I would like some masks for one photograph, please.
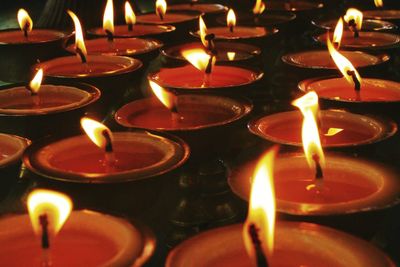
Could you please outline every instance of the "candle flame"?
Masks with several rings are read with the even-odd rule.
[[[80,22],[78,18],[72,11],[68,10],[67,12],[72,19],[74,23],[75,29],[75,48],[76,50],[81,52],[85,57],[87,54],[86,46],[85,46],[82,28]]]
[[[378,7],[383,7],[383,0],[374,0],[375,6]]]
[[[258,15],[262,14],[264,11],[266,7],[265,3],[261,0],[256,0],[256,2],[253,8],[253,14]]]
[[[125,4],[125,18],[126,24],[131,25],[137,24],[136,23],[136,16],[133,10],[131,5],[130,5],[129,1],[126,1]]]
[[[302,132],[302,137],[303,147],[306,159],[310,168],[315,168],[315,161],[318,160],[322,167],[325,163],[324,155],[320,139],[318,126],[317,122],[318,102],[318,95],[314,92],[310,92],[305,95],[293,101],[291,104],[299,108],[302,113],[303,117]]]
[[[334,31],[333,38],[333,42],[339,50],[343,33],[343,21],[341,17],[338,21]]]
[[[199,33],[201,41],[203,45],[203,46],[207,48],[209,46],[209,42],[206,39],[207,32],[207,28],[205,23],[201,16],[199,16]]]
[[[235,59],[236,55],[236,53],[234,52],[227,52],[227,56],[229,60],[229,61],[233,61]]]
[[[111,138],[112,138],[112,134],[110,130],[105,125],[94,120],[86,117],[82,117],[84,118],[81,118],[81,125],[87,135],[94,144],[100,148],[105,149],[106,145],[110,142],[107,139],[107,135]]]
[[[236,24],[236,16],[234,11],[232,10],[234,9],[229,9],[228,13],[227,14],[227,26],[230,27],[230,28],[235,26]]]
[[[198,48],[194,49],[185,50],[181,52],[183,57],[187,60],[196,68],[201,71],[205,71],[209,63],[211,56],[204,51],[203,49]],[[213,57],[213,61],[212,63],[214,66],[215,62],[215,57]]]
[[[156,83],[152,81],[149,81],[150,86],[153,92],[160,102],[166,107],[170,110],[172,110],[176,107],[174,102],[175,96]]]
[[[354,22],[357,29],[357,30],[361,30],[362,26],[363,17],[363,13],[360,11],[354,8],[349,8],[343,18],[344,18],[344,21],[348,24],[352,21]]]
[[[71,199],[67,195],[54,191],[42,189],[36,189],[29,194],[27,200],[27,204],[30,218],[33,229],[36,234],[41,235],[42,233],[42,228],[40,224],[40,216],[46,215],[47,217],[49,234],[56,235],[60,230],[68,218],[72,210],[73,205]]]
[[[38,93],[39,89],[40,89],[43,77],[43,70],[41,67],[36,73],[34,77],[30,82],[29,85],[29,89],[34,93]]]
[[[344,77],[350,84],[355,85],[355,82],[351,74],[353,72],[359,82],[361,83],[361,78],[359,74],[355,68],[348,59],[339,52],[337,51],[328,37],[327,40],[327,44],[329,52],[332,58],[340,71],[343,75]]]
[[[17,15],[18,22],[21,29],[21,30],[29,32],[31,32],[33,27],[33,23],[28,13],[25,9],[19,9]]]
[[[114,15],[113,0],[107,0],[107,2],[103,17],[103,29],[107,32],[114,34]]]
[[[260,239],[262,249],[266,255],[271,255],[274,247],[275,213],[276,207],[275,198],[273,172],[273,166],[274,160],[278,151],[278,146],[274,146],[262,156],[258,162],[253,175],[249,203],[249,208],[248,215],[243,228],[243,234],[242,234],[247,252],[250,258],[254,259],[256,254],[251,236],[249,234],[249,227],[253,225],[257,227],[259,239]]]
[[[160,18],[162,21],[166,13],[167,9],[167,4],[165,0],[157,0],[156,3],[156,13]]]

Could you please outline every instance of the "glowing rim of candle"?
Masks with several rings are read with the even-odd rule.
[[[268,28],[275,27],[279,28],[279,26],[293,22],[297,17],[295,13],[287,11],[279,10],[268,10],[268,12],[264,12],[256,17],[259,19],[259,22],[255,24],[255,18],[254,14],[244,13],[238,13],[237,20],[237,24],[244,26],[259,26]],[[226,25],[226,15],[217,17],[216,21],[220,26]],[[269,19],[273,22],[263,23],[262,24],[263,20],[267,20]],[[277,21],[272,20],[277,18]]]
[[[374,136],[357,143],[349,143],[323,144],[323,147],[353,147],[377,143],[391,137],[397,133],[398,127],[396,123],[390,119],[375,117],[353,113],[341,110],[321,110],[321,121],[324,122],[324,117],[337,118],[338,122],[340,120],[356,123],[360,121],[359,125],[364,129],[368,127],[374,132]],[[262,125],[268,124],[271,127],[281,124],[285,124],[297,118],[299,122],[299,138],[300,136],[302,116],[300,112],[296,111],[289,111],[287,112],[282,112],[269,115],[264,115],[251,120],[247,125],[250,132],[268,141],[281,144],[302,147],[301,138],[300,138],[299,142],[294,142],[268,134],[259,128]],[[379,131],[374,129],[379,128]]]
[[[328,174],[333,169],[343,172],[345,169],[350,174],[355,172],[359,173],[367,180],[371,182],[374,178],[376,189],[371,195],[351,201],[326,204],[306,203],[277,199],[277,211],[290,215],[313,216],[338,215],[351,214],[375,211],[391,207],[400,203],[400,181],[398,176],[393,170],[382,164],[369,161],[357,158],[353,158],[337,153],[326,153],[326,166],[324,172]],[[253,161],[237,168],[231,172],[228,178],[228,183],[233,193],[245,201],[248,201],[248,197],[249,191],[251,180],[251,175],[247,175],[254,167]],[[276,160],[275,169],[275,179],[280,176],[278,175],[280,171],[294,168],[298,166],[310,173],[310,180],[313,176],[313,172],[307,164],[304,154],[296,153],[281,154]],[[337,177],[326,177],[327,181],[331,179]],[[244,188],[243,184],[248,184],[248,188]]]
[[[172,25],[166,25],[168,24],[161,25],[137,23],[138,24],[135,24],[134,28],[130,33],[127,29],[127,25],[115,25],[114,28],[115,32],[114,37],[117,38],[132,38],[139,37],[154,36],[166,34],[176,31],[176,27]],[[102,28],[94,28],[89,30],[88,29],[88,34],[97,37],[105,37],[107,36]],[[145,34],[135,34],[135,28],[149,28],[162,29],[162,31],[152,32]],[[120,34],[121,28],[124,34]]]
[[[18,46],[20,45],[22,46],[32,44],[43,44],[62,41],[69,38],[74,34],[72,33],[61,31],[51,29],[39,28],[33,28],[32,32],[30,34],[34,32],[40,32],[42,31],[56,33],[54,39],[45,40],[39,41],[19,42],[1,42],[0,40],[0,47],[4,45],[14,45]],[[3,33],[12,32],[16,32],[21,33],[21,29],[19,28],[13,28],[9,29],[6,29],[0,30],[0,35]]]
[[[393,23],[387,21],[374,19],[363,19],[362,26],[362,32],[367,31],[389,31],[398,29],[398,27]],[[312,19],[311,24],[321,29],[326,30],[334,30],[335,27],[337,22],[337,18],[333,20],[313,20]],[[372,25],[376,25],[373,28]]]
[[[231,103],[236,102],[235,106],[241,106],[241,112],[236,114],[237,113],[232,112],[232,118],[224,120],[219,122],[211,123],[204,125],[176,128],[172,127],[168,128],[158,127],[152,128],[155,130],[163,131],[180,132],[195,131],[208,128],[217,127],[233,123],[249,115],[253,108],[253,104],[245,98],[236,97],[232,97],[213,95],[192,95],[188,94],[179,96],[181,102],[185,98],[195,98],[199,100],[206,98],[211,99],[220,100],[221,102],[230,100]],[[119,125],[130,128],[137,127],[141,127],[136,125],[130,124],[126,115],[122,116],[120,112],[125,112],[125,110],[129,110],[130,107],[134,107],[138,105],[138,104],[142,104],[141,110],[145,108],[152,108],[152,104],[154,103],[158,106],[163,107],[159,102],[159,100],[153,97],[154,98],[147,98],[133,101],[123,106],[117,110],[114,116],[114,119]],[[205,102],[198,102],[205,105]],[[152,103],[148,105],[148,102]],[[170,112],[167,109],[166,112]],[[219,102],[215,102],[218,104]]]
[[[295,56],[303,55],[306,57],[307,54],[311,54],[316,52],[323,53],[329,56],[329,51],[325,50],[306,50],[300,52],[290,53],[285,55],[281,57],[281,60],[288,65],[303,69],[328,70],[337,70],[337,68],[333,61],[331,67],[325,65],[325,66],[310,65],[300,64],[291,59]],[[383,53],[375,54],[371,54],[361,51],[353,51],[348,50],[340,52],[348,58],[351,58],[351,54],[356,54],[363,55],[374,58],[378,61],[375,64],[361,65],[354,66],[358,69],[373,67],[382,65],[383,64],[388,63],[391,58],[390,54]]]
[[[311,244],[325,244],[321,241],[329,242],[334,247],[345,253],[338,255],[334,253],[330,256],[331,260],[334,256],[342,258],[346,255],[345,259],[349,258],[354,259],[355,255],[363,255],[363,261],[359,262],[360,258],[356,256],[357,265],[366,266],[373,258],[375,262],[380,262],[383,264],[374,267],[393,267],[395,266],[391,259],[383,252],[368,242],[344,232],[324,226],[311,223],[299,222],[277,221],[277,234],[276,245],[285,248],[293,239],[278,238],[288,232],[285,236],[289,235],[301,240],[304,240],[304,244],[297,242],[291,244],[299,250],[303,246],[303,251],[307,251],[305,248]],[[166,267],[183,267],[189,262],[197,262],[199,257],[202,259],[213,257],[219,257],[228,258],[239,249],[246,256],[245,247],[241,236],[243,224],[234,224],[232,225],[220,227],[206,231],[187,239],[171,250],[166,259]],[[325,249],[324,246],[318,249],[331,252],[333,251]],[[223,254],[225,248],[233,248]],[[315,253],[311,250],[307,255],[311,256]],[[345,261],[342,266],[347,266]],[[205,251],[201,254],[199,251]]]
[[[362,100],[360,101],[344,99],[339,99],[331,97],[325,97],[324,95],[320,94],[319,93],[319,98],[321,99],[338,102],[345,103],[354,103],[362,105],[374,104],[393,103],[399,103],[400,99],[396,100],[390,100],[380,101],[376,100],[370,101],[372,100],[364,101]],[[319,81],[323,81],[332,79],[336,80],[342,80],[343,78],[344,77],[336,76],[324,76],[326,77],[321,77],[308,79],[301,81],[298,84],[298,88],[301,92],[305,93],[309,91],[309,85],[310,85]],[[372,78],[370,78],[366,77],[362,79],[364,84],[369,81],[386,81],[392,83],[398,84],[399,85],[391,89],[395,90],[399,90],[399,95],[400,93],[400,83],[395,81]],[[351,85],[348,90],[352,90]],[[318,90],[314,90],[317,92],[318,94]],[[361,95],[362,93],[362,88],[361,90]]]
[[[195,10],[207,15],[212,14],[218,14],[220,13],[227,12],[229,8],[221,4],[213,3],[197,3],[199,2],[192,4],[192,8],[190,8],[190,3],[177,4],[169,5],[168,7],[168,11],[176,11]],[[209,6],[216,7],[211,11],[204,11],[200,9],[196,9],[195,7],[199,7],[200,6]]]
[[[123,250],[118,250],[114,256],[106,262],[104,266],[109,266],[113,262],[112,266],[135,266],[139,266],[148,260],[154,252],[156,247],[156,240],[152,231],[140,222],[132,220],[128,221],[122,218],[89,210],[74,210],[71,214],[66,223],[61,231],[76,230],[85,230],[95,236],[103,237],[107,239],[115,245],[123,248]],[[21,222],[23,227],[17,227],[13,229],[7,228],[6,231],[8,236],[15,234],[29,234],[33,235],[33,231],[30,222],[28,214],[23,214],[19,215],[11,215],[3,216],[0,220],[0,224],[13,223],[14,227],[16,223]],[[108,224],[119,228],[119,232],[124,232],[124,235],[113,238],[112,232],[107,233],[98,231],[94,232],[98,228],[102,228],[106,224]],[[141,248],[140,252],[134,245],[137,241],[140,236]],[[132,251],[137,252],[138,257],[132,259]],[[93,230],[91,227],[93,225],[97,226]],[[3,234],[2,234],[3,238],[7,237]],[[121,244],[117,244],[117,242],[121,242]]]
[[[152,16],[156,14],[153,11],[142,13],[136,15],[138,25],[139,24],[143,24],[162,25],[173,25],[173,26],[185,24],[194,21],[198,20],[198,17],[203,13],[195,10],[171,10],[167,9],[167,11],[165,15],[164,16],[164,22],[159,19],[155,21],[149,21],[141,19],[149,15]],[[186,16],[187,18],[181,20],[175,21],[165,21],[166,16],[167,17],[172,14],[176,14]]]
[[[400,18],[400,10],[392,9],[386,9],[382,10],[364,10],[363,13],[364,17],[369,19],[384,20],[399,20]],[[387,15],[385,16],[381,15],[383,14]]]
[[[21,160],[23,154],[25,149],[32,143],[29,139],[15,135],[8,134],[4,133],[0,133],[0,146],[4,144],[10,144],[10,142],[12,142],[11,146],[16,149],[15,150],[11,155],[7,155],[5,158],[0,160],[0,168],[4,168],[11,165],[15,164],[19,161]]]
[[[164,151],[163,159],[156,163],[144,168],[139,168],[112,173],[95,173],[73,172],[51,166],[49,161],[51,156],[48,147],[52,145],[65,145],[65,143],[73,141],[76,146],[78,141],[85,144],[91,144],[85,135],[79,135],[61,139],[57,137],[50,138],[35,142],[26,149],[22,158],[25,165],[28,169],[42,177],[47,179],[73,183],[102,184],[136,181],[143,180],[162,175],[172,171],[185,163],[189,157],[190,153],[190,148],[183,140],[178,137],[166,133],[143,129],[135,129],[128,132],[114,132],[114,142],[124,142],[129,136],[132,138],[139,136],[143,138],[152,138],[157,140],[166,147],[166,143],[169,147],[169,149],[174,148],[174,151]],[[48,158],[43,158],[44,152],[47,153]],[[59,148],[60,152],[63,150]]]
[[[252,26],[235,26],[235,31],[233,32],[233,36],[224,36],[226,35],[221,36],[213,31],[218,30],[226,31],[227,35],[231,34],[226,26],[222,26],[220,27],[214,27],[208,28],[208,32],[209,34],[214,33],[215,35],[215,40],[242,40],[255,39],[266,38],[272,36],[276,34],[281,31],[277,28],[274,28],[268,29],[264,27],[256,26],[250,27]],[[241,30],[245,30],[248,29],[254,32],[255,34],[243,36],[235,36],[235,32],[237,32]],[[199,30],[195,30],[197,31],[190,31],[189,33],[193,36],[199,39],[200,39]]]

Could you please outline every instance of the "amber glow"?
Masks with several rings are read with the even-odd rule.
[[[162,20],[165,15],[167,10],[167,4],[165,0],[157,0],[156,3],[156,13]]]
[[[86,56],[87,54],[86,46],[85,45],[84,41],[82,28],[80,22],[78,18],[72,11],[68,10],[68,13],[72,19],[74,23],[75,29],[75,44],[76,50],[80,50],[83,55]]]
[[[359,82],[361,83],[361,78],[359,74],[355,68],[347,58],[343,56],[340,52],[337,51],[328,37],[327,40],[327,46],[330,54],[336,65],[345,78],[350,84],[355,85],[354,79],[353,78],[351,74],[353,72]]]
[[[37,72],[34,77],[30,82],[29,85],[29,89],[34,93],[38,93],[39,90],[42,82],[43,76],[43,70],[41,67]]]
[[[265,8],[266,7],[264,2],[261,0],[256,0],[255,6],[253,8],[253,13],[256,15],[262,14],[264,12]]]
[[[126,1],[125,4],[125,18],[126,24],[134,25],[136,22],[136,16],[132,8],[132,7],[128,1]]]
[[[354,21],[356,25],[357,30],[361,30],[362,26],[363,16],[362,12],[354,8],[349,8],[344,16],[344,20],[348,25],[351,20],[355,20]]]
[[[337,128],[329,128],[327,132],[327,133],[324,134],[325,136],[330,137],[334,136],[339,133],[343,131],[345,129]]]
[[[73,206],[71,199],[66,195],[55,191],[39,189],[33,191],[28,195],[27,204],[31,223],[35,233],[39,235],[41,234],[42,230],[39,219],[40,216],[45,215],[47,216],[49,234],[54,235],[58,233],[66,221],[70,214]]]
[[[201,71],[205,71],[209,63],[211,55],[207,54],[203,49],[196,48],[198,49],[193,49],[185,50],[181,52],[183,57],[187,60],[195,67],[199,70]],[[215,62],[215,58],[213,58],[213,60],[212,64],[216,63]]]
[[[374,0],[375,6],[378,7],[383,7],[383,0]]]
[[[273,170],[274,160],[278,151],[278,147],[275,146],[265,153],[258,162],[253,175],[249,201],[249,209],[247,218],[243,228],[243,237],[247,253],[249,254],[250,258],[255,259],[255,252],[252,240],[249,234],[249,227],[254,224],[258,230],[258,234],[264,254],[272,254],[274,246],[275,212],[276,209],[273,174]]]
[[[166,107],[171,110],[175,107],[174,102],[175,96],[156,83],[152,81],[149,81],[150,86],[153,92],[160,102]]]
[[[318,109],[318,95],[314,92],[310,92],[292,102],[293,105],[299,108],[302,113],[303,117],[302,132],[302,139],[304,152],[308,163],[311,168],[315,168],[315,162],[317,158],[319,162],[323,167],[325,162],[321,143],[320,139],[316,113]]]
[[[229,60],[229,61],[233,61],[235,59],[236,55],[236,53],[234,52],[227,52],[227,56]]]
[[[236,24],[236,16],[233,10],[234,9],[229,9],[229,10],[227,14],[227,26],[230,27],[230,28],[235,26]]]
[[[103,17],[103,29],[107,32],[114,34],[114,15],[113,0],[107,0],[107,2]]]
[[[341,17],[338,21],[334,31],[333,38],[333,42],[336,46],[338,49],[340,46],[340,45],[343,33],[343,21]]]
[[[18,22],[21,29],[21,30],[29,32],[32,31],[33,25],[32,19],[30,17],[28,13],[25,9],[19,9],[17,15]]]
[[[81,125],[85,132],[92,142],[100,148],[104,149],[108,142],[106,138],[106,132],[112,139],[112,134],[110,130],[104,125],[92,119],[85,117],[81,119]]]
[[[205,39],[207,34],[207,28],[205,23],[201,16],[199,16],[199,33],[203,46],[207,48],[209,44],[207,40]]]

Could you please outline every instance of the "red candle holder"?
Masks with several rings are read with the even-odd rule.
[[[375,9],[373,10],[364,10],[363,12],[363,16],[368,19],[383,20],[385,20],[390,21],[396,23],[399,27],[400,23],[400,10],[396,9]]]
[[[0,53],[3,59],[0,65],[0,80],[11,82],[19,82],[29,80],[30,76],[31,67],[39,61],[43,61],[62,55],[63,51],[62,47],[64,42],[71,35],[66,33],[54,30],[38,29],[33,29],[29,34],[27,38],[25,38],[23,32],[19,29],[8,29],[0,31]]]
[[[199,12],[204,15],[203,16],[203,17],[207,22],[212,23],[215,18],[220,14],[225,13],[229,10],[228,9],[227,7],[220,4],[208,3],[204,3],[192,2],[194,3],[189,3],[175,4],[168,6],[168,12],[171,11],[195,11]]]
[[[362,24],[362,31],[373,31],[390,32],[394,32],[397,30],[397,26],[394,24],[390,22],[382,20],[370,19],[363,19]],[[323,29],[321,30],[328,31],[326,30],[332,31],[334,30],[338,20],[338,18],[334,19],[328,20],[327,19],[323,19],[313,20],[311,23],[318,28]]]

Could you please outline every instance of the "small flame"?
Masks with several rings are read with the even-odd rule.
[[[86,47],[84,41],[83,33],[82,28],[80,22],[78,18],[72,11],[68,10],[68,13],[72,19],[74,23],[75,29],[75,44],[76,50],[79,50],[85,57],[87,54],[87,52]]]
[[[258,15],[263,13],[266,7],[265,3],[261,0],[257,0],[254,7],[253,8],[253,14]]]
[[[37,189],[30,193],[27,199],[27,204],[30,218],[33,229],[36,234],[41,235],[42,229],[41,225],[39,220],[40,216],[46,215],[47,217],[49,234],[56,235],[60,230],[66,221],[70,214],[72,210],[73,205],[71,199],[67,195],[54,191],[41,189]]]
[[[182,56],[187,60],[195,67],[199,70],[201,71],[205,71],[209,63],[210,59],[211,56],[204,51],[203,49],[197,48],[195,49],[191,49],[182,51]],[[215,62],[215,58],[213,58],[213,60],[212,64],[216,63]]]
[[[363,16],[362,12],[354,8],[349,8],[344,16],[344,19],[347,24],[349,24],[352,20],[355,23],[357,30],[361,30],[362,26]]]
[[[361,78],[359,74],[355,68],[348,59],[335,49],[328,36],[327,41],[327,46],[331,56],[338,68],[340,70],[344,77],[350,84],[355,85],[355,82],[351,74],[353,72],[359,82],[361,83]]]
[[[229,61],[233,61],[235,59],[236,55],[236,53],[234,52],[227,52],[227,56],[229,60]]]
[[[324,165],[325,161],[321,143],[320,139],[316,113],[318,109],[318,95],[314,92],[310,92],[302,97],[292,102],[293,105],[299,108],[303,115],[302,136],[303,147],[306,158],[310,168],[315,168],[315,158],[317,158],[322,167]]]
[[[343,33],[343,21],[341,17],[338,21],[334,31],[333,37],[333,41],[337,48],[341,47],[340,46],[341,41]]]
[[[329,128],[327,133],[324,134],[325,136],[330,137],[334,136],[339,133],[343,131],[345,129],[339,128]]]
[[[205,39],[207,34],[207,28],[205,23],[201,16],[199,16],[199,33],[203,46],[207,48],[209,46],[209,42]]]
[[[33,23],[28,13],[25,9],[19,9],[17,15],[18,22],[21,29],[21,30],[29,32],[31,32],[33,27]]]
[[[165,15],[167,10],[167,4],[165,0],[157,0],[156,3],[156,13],[162,20]]]
[[[156,83],[152,81],[149,81],[150,86],[153,92],[162,104],[170,110],[173,110],[175,107],[174,101],[175,97],[174,95],[163,88]]]
[[[228,13],[227,14],[227,26],[231,28],[235,26],[236,24],[236,16],[233,10],[234,9],[229,9]]]
[[[29,85],[29,89],[34,93],[38,93],[39,90],[42,82],[43,76],[43,70],[41,67],[37,72],[34,77],[30,82]]]
[[[249,202],[249,209],[247,218],[243,230],[243,238],[247,252],[253,260],[255,257],[255,252],[252,240],[249,234],[249,226],[253,225],[257,227],[259,239],[260,239],[262,248],[265,254],[272,254],[274,246],[275,212],[276,208],[274,187],[273,170],[273,166],[274,160],[278,151],[278,147],[275,146],[264,154],[257,164],[253,177]]]
[[[374,0],[375,6],[378,7],[383,7],[383,0]]]
[[[136,16],[133,10],[131,5],[130,5],[129,1],[126,1],[125,4],[125,18],[126,24],[130,25],[134,25],[136,22]]]
[[[85,117],[84,116],[81,120],[81,125],[87,135],[95,145],[96,145],[100,148],[104,149],[108,143],[106,136],[108,134],[109,137],[112,138],[112,134],[110,130],[104,125],[92,119]]]
[[[107,2],[103,17],[103,29],[107,32],[114,34],[114,15],[113,0],[107,0]]]

